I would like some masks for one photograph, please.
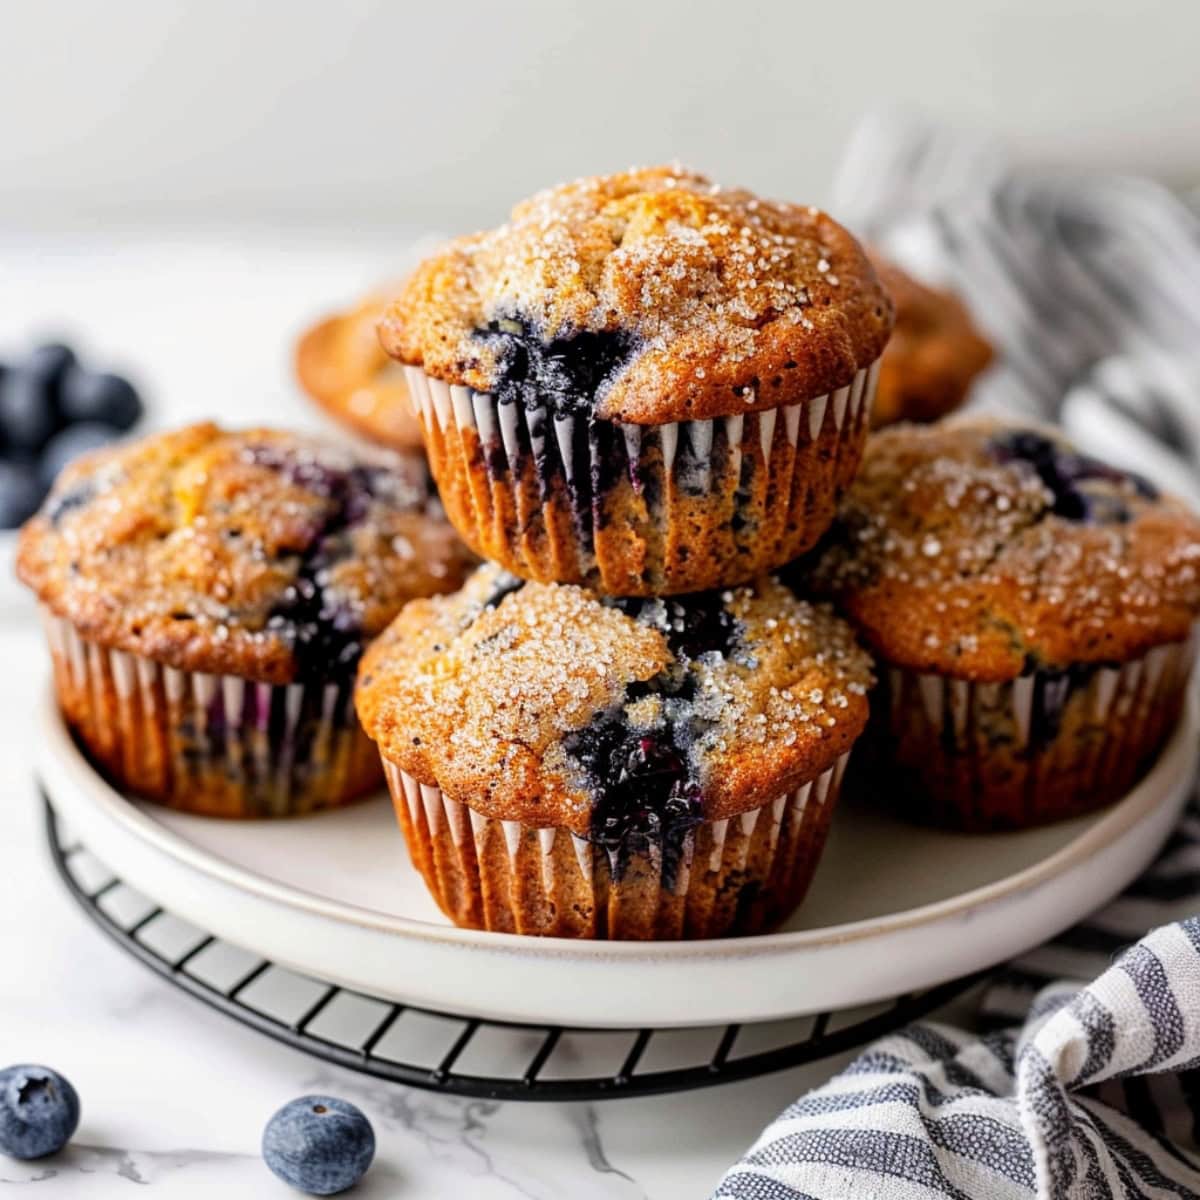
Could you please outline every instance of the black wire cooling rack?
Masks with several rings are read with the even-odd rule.
[[[675,1092],[744,1079],[808,1063],[851,1049],[926,1015],[973,986],[982,976],[972,976],[864,1009],[761,1024],[688,1029],[606,1029],[504,1022],[433,1011],[364,995],[274,964],[181,920],[123,882],[62,828],[49,800],[45,797],[45,832],[59,877],[87,916],[123,949],[169,982],[226,1015],[296,1049],[341,1066],[398,1083],[464,1096],[509,1100],[574,1101]]]

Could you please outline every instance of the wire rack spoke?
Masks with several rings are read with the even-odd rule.
[[[65,842],[52,806],[44,793],[46,838],[60,878],[87,916],[118,945],[173,985],[231,1017],[287,1045],[343,1067],[402,1084],[465,1096],[519,1100],[586,1100],[673,1092],[740,1080],[818,1060],[868,1042],[921,1017],[978,983],[981,974],[901,997],[867,1017],[830,1027],[837,1014],[827,1012],[795,1025],[804,1035],[770,1050],[739,1055],[733,1053],[744,1027],[735,1023],[712,1031],[714,1051],[699,1063],[638,1071],[653,1040],[661,1031],[651,1028],[605,1030],[559,1025],[529,1025],[433,1011],[355,992],[324,980],[295,975],[258,956],[249,956],[215,935],[197,929],[198,939],[181,953],[159,953],[141,935],[173,915],[155,904],[125,925],[99,902],[124,883],[117,875],[89,890],[77,879],[70,862],[87,848],[73,839]],[[454,1025],[458,1031],[432,1067],[385,1054],[385,1041],[407,1013]],[[536,1048],[511,1075],[478,1075],[454,1069],[479,1033],[484,1031],[536,1039]],[[566,1049],[572,1035],[633,1038],[617,1069],[604,1075],[545,1070]],[[274,1015],[261,997],[252,1004],[244,997],[282,976],[317,992],[294,1016]],[[383,1013],[347,1041],[313,1030],[345,998]],[[223,951],[240,954],[241,967],[223,984],[204,977],[202,961]]]

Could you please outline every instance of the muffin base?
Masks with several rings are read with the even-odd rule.
[[[106,647],[82,637],[74,626],[44,609],[43,616],[51,651],[57,699],[66,719],[91,758],[115,784],[176,809],[208,816],[245,817],[285,816],[340,806],[376,788],[382,780],[377,751],[358,725],[353,709],[352,683],[268,685],[233,676],[179,671],[142,656]]]
[[[836,392],[792,405],[723,418],[645,426],[529,409],[487,393],[433,379],[417,367],[405,367],[410,393],[423,428],[430,465],[449,518],[470,548],[526,579],[583,584],[611,595],[674,594],[736,584],[778,567],[809,549],[828,527],[861,459],[878,375],[878,361]]]
[[[979,683],[892,668],[882,675],[868,739],[870,763],[859,775],[860,782],[892,800],[902,815],[926,823],[972,831],[1017,829],[1081,815],[1112,803],[1132,787],[1150,765],[1179,719],[1196,653],[1196,633],[1186,642],[1163,645],[1123,665],[1082,666],[1066,672],[1037,671],[1008,683]]]
[[[824,847],[848,754],[832,767],[791,794],[729,819],[699,823],[670,853],[671,865],[664,873],[664,847],[657,842],[625,859],[567,829],[543,828],[491,818],[445,796],[437,786],[423,785],[387,759],[383,767],[412,861],[444,913],[458,926],[526,934],[596,939],[661,940],[696,939],[763,932],[777,925],[802,902]]]

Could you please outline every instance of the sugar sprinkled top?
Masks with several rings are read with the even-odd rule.
[[[978,680],[1010,680],[1034,663],[1061,667],[1080,662],[1123,661],[1159,644],[1184,639],[1200,611],[1200,520],[1175,501],[1156,497],[1147,482],[1077,454],[1059,435],[984,418],[959,418],[934,427],[897,426],[870,437],[862,467],[811,580],[818,591],[836,596],[867,639],[890,663]]]
[[[720,613],[734,632],[728,648],[719,648],[711,630],[695,631],[691,617],[678,628],[678,609],[690,600],[635,602],[631,613],[576,586],[528,584],[484,608],[501,572],[491,565],[481,568],[459,595],[411,603],[369,651],[361,667],[357,703],[364,726],[386,755],[410,773],[489,815],[586,830],[592,799],[565,747],[572,736],[606,713],[634,728],[652,730],[687,723],[689,743],[673,747],[688,758],[690,773],[703,784],[706,816],[719,817],[757,806],[817,775],[848,749],[865,721],[870,659],[855,643],[848,627],[825,608],[801,602],[773,580],[704,600],[709,623]],[[662,685],[649,695],[641,685]]]
[[[891,306],[860,246],[840,225],[816,209],[760,199],[741,189],[724,189],[683,168],[662,167],[582,179],[537,194],[514,209],[510,221],[496,230],[455,240],[419,266],[381,323],[381,338],[389,353],[442,379],[490,391],[497,381],[495,353],[478,333],[494,323],[517,318],[548,342],[588,333],[621,333],[636,343],[637,353],[597,399],[599,416],[642,422],[725,415],[744,409],[744,388],[755,385],[760,407],[801,400],[842,386],[880,354],[891,328]],[[773,391],[756,383],[779,376]]]
[[[408,599],[456,588],[473,560],[451,530],[431,493],[423,461],[416,455],[358,454],[296,435],[261,429],[229,433],[203,423],[83,457],[63,472],[43,507],[21,532],[18,574],[53,612],[69,620],[88,638],[184,669],[229,673],[269,683],[289,683],[306,667],[321,671],[323,655],[341,656],[349,667],[362,639],[379,631]]]

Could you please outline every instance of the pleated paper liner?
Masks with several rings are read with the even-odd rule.
[[[1083,665],[1064,671],[1037,671],[1008,683],[979,683],[892,668],[885,672],[872,711],[870,785],[892,798],[904,814],[929,823],[979,831],[1024,827],[1079,815],[1110,803],[1127,793],[1150,765],[1178,721],[1196,654],[1196,631],[1186,642],[1165,644],[1123,665]]]
[[[635,849],[609,850],[564,828],[543,828],[487,817],[412,777],[385,759],[384,766],[393,801],[413,861],[442,910],[458,925],[517,933],[603,939],[692,939],[761,932],[773,927],[800,905],[822,853],[848,754],[793,793],[731,818],[704,822],[670,841],[640,841]]]
[[[612,595],[671,594],[732,585],[785,564],[813,545],[832,521],[838,499],[855,476],[865,441],[878,372],[878,361],[832,393],[787,406],[722,418],[642,426],[538,409],[428,377],[420,368],[405,367],[409,389],[422,424],[432,470],[450,520],[475,551],[528,579],[584,584]]]
[[[223,817],[286,816],[339,805],[376,788],[382,779],[377,751],[358,725],[352,698],[353,681],[272,686],[234,676],[182,671],[82,638],[74,626],[43,609],[59,705],[90,756],[117,785],[180,810]]]

